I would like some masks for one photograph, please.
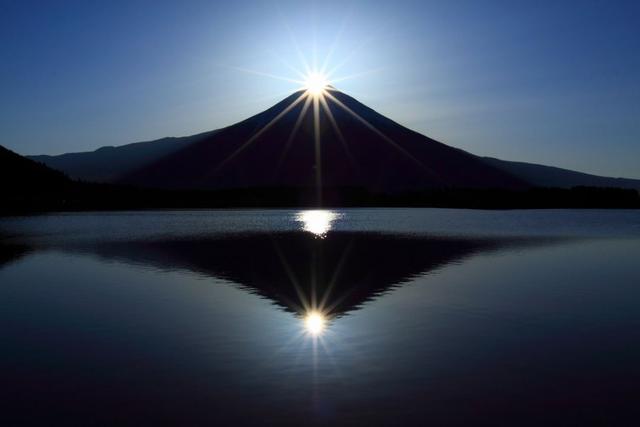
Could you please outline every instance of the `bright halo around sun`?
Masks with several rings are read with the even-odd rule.
[[[313,336],[317,336],[321,335],[324,330],[326,326],[326,319],[324,315],[318,311],[311,311],[305,316],[304,321],[304,325],[306,330],[309,334]]]
[[[304,82],[304,86],[307,92],[308,92],[312,95],[317,96],[321,95],[324,91],[329,85],[329,82],[326,76],[321,73],[317,72],[310,72],[306,77]]]

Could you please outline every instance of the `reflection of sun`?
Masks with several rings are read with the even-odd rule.
[[[339,217],[338,213],[328,210],[310,210],[301,212],[296,215],[296,220],[302,223],[302,229],[319,237],[324,237],[328,231],[330,231],[333,222]]]
[[[318,96],[322,94],[329,84],[328,78],[321,73],[317,72],[311,72],[305,77],[304,86],[307,92],[314,96]]]
[[[310,334],[314,336],[318,336],[324,331],[326,324],[326,320],[322,313],[315,311],[311,311],[305,316],[304,320],[304,324],[306,331]]]

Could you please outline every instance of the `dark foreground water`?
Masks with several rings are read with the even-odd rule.
[[[516,211],[498,212],[424,209],[289,211],[191,211],[66,214],[0,219],[0,425],[276,425],[564,425],[640,426],[640,211]]]

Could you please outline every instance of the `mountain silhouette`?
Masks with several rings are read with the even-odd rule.
[[[436,188],[464,187],[469,188],[524,188],[526,183],[486,163],[476,156],[438,142],[406,128],[381,115],[344,93],[331,89],[321,101],[308,95],[303,91],[296,92],[267,110],[232,126],[189,138],[167,139],[115,148],[109,147],[90,153],[76,153],[59,156],[37,156],[33,158],[64,171],[76,178],[137,185],[143,187],[178,189],[226,189],[275,187],[314,188],[320,186],[329,188],[356,187],[371,191],[388,192]]]
[[[495,167],[522,179],[534,186],[539,187],[544,187],[569,188],[578,186],[622,188],[640,190],[640,180],[635,179],[604,177],[555,167],[523,162],[508,161],[487,157],[482,158],[491,165]]]
[[[72,153],[55,156],[29,156],[31,158],[63,172],[73,178],[89,181],[132,184],[143,187],[174,189],[187,189],[298,188],[331,187],[361,188],[373,192],[411,191],[438,188],[488,188],[521,189],[528,186],[569,188],[577,186],[614,187],[640,189],[640,180],[601,177],[560,168],[481,157],[446,145],[408,129],[383,116],[344,93],[330,88],[324,102],[307,100],[303,91],[297,92],[265,111],[229,127],[186,137],[167,138],[115,147],[104,147],[92,152]]]
[[[428,188],[457,187],[482,188],[519,188],[527,185],[516,178],[487,164],[475,156],[440,143],[408,129],[379,114],[342,92],[330,89],[321,100],[301,91],[297,92],[265,111],[239,123],[223,129],[153,163],[123,177],[119,182],[147,187],[215,189],[275,187],[331,188],[354,187],[383,192],[395,192]]]
[[[40,163],[24,157],[12,151],[0,146],[0,188],[3,195],[23,195],[36,193],[41,194],[66,188],[71,184],[71,180],[63,173]]]
[[[124,175],[162,158],[216,132],[212,131],[195,135],[183,137],[168,137],[157,140],[134,143],[116,147],[106,146],[91,152],[68,153],[54,156],[46,155],[26,156],[31,159],[43,163],[52,168],[62,171],[72,178],[86,181],[99,182],[114,182]]]

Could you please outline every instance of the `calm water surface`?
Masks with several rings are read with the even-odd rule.
[[[479,211],[431,209],[356,209],[325,211],[274,210],[130,212],[66,214],[0,218],[0,425],[225,425],[236,423],[267,425],[640,425],[640,211]]]

